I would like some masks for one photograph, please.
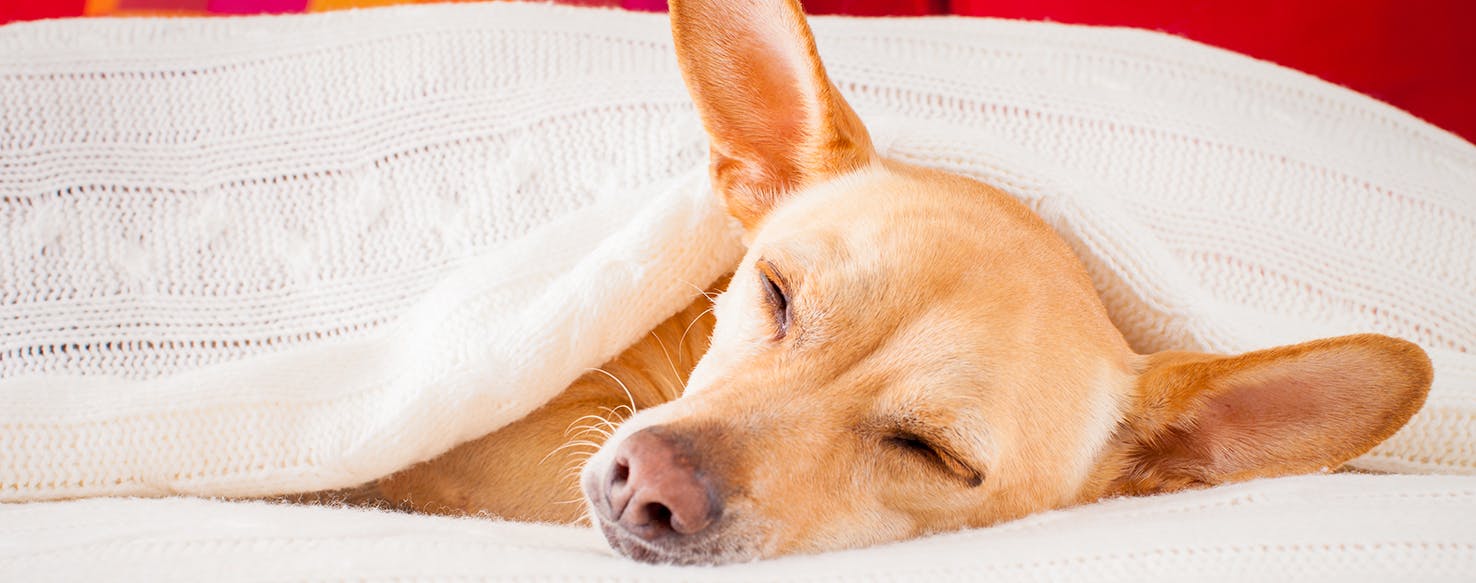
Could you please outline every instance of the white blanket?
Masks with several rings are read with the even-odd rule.
[[[431,456],[525,414],[689,301],[742,253],[734,232],[705,185],[703,137],[676,73],[663,17],[529,5],[415,7],[285,18],[41,22],[0,27],[0,502],[54,500],[81,496],[250,495],[351,486]],[[1438,372],[1429,403],[1407,428],[1355,464],[1368,470],[1476,474],[1476,147],[1394,109],[1284,69],[1149,32],[965,19],[873,20],[816,19],[820,48],[837,82],[871,126],[879,148],[893,157],[977,176],[1024,199],[1069,240],[1089,267],[1117,323],[1139,351],[1175,348],[1237,351],[1343,333],[1375,331],[1413,339],[1430,351]],[[0,574],[73,566],[57,543],[123,529],[89,543],[87,553],[120,562],[139,560],[129,536],[172,531],[187,516],[218,516],[223,530],[182,530],[177,536],[219,540],[238,517],[290,521],[308,543],[340,532],[331,522],[374,524],[336,573],[356,575],[406,527],[416,541],[465,528],[511,542],[531,531],[512,525],[193,501],[114,500],[0,508]],[[1456,524],[1470,524],[1470,478],[1336,477],[1289,480],[1318,516],[1349,516],[1344,527],[1308,527],[1275,506],[1243,508],[1266,531],[1305,527],[1308,538],[1366,545],[1402,507],[1429,525],[1431,539],[1379,557],[1408,568],[1439,556],[1476,570],[1476,552]],[[1150,551],[1176,539],[1114,540],[1103,525],[1055,558],[1067,566],[1127,545],[1159,560],[1199,561]],[[1330,566],[1307,546],[1262,547],[1244,531],[1241,546]],[[1366,488],[1392,493],[1346,514],[1336,495]],[[1144,519],[1181,540],[1180,515],[1148,512]],[[834,557],[788,561],[798,575],[841,564]],[[219,563],[199,553],[177,567],[186,575]],[[1280,487],[1270,482],[1236,487],[1252,499]],[[478,564],[494,573],[516,545]],[[537,530],[561,545],[572,530]],[[1205,531],[1205,545],[1232,540]]]
[[[882,547],[713,568],[653,567],[612,555],[595,530],[304,506],[214,502],[189,498],[114,500],[0,506],[0,524],[17,539],[0,539],[0,579],[8,581],[406,581],[681,582],[702,580],[750,583],[764,581],[861,581],[882,582],[999,581],[1102,582],[1191,581],[1330,583],[1365,581],[1469,583],[1476,572],[1476,484],[1471,479],[1446,476],[1317,476],[1273,480],[1148,499],[1120,499],[1079,509],[1043,514],[995,528],[954,533]]]

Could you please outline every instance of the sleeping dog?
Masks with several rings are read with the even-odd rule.
[[[1135,354],[1112,324],[1083,267],[1063,240],[1022,204],[990,186],[956,175],[888,160],[873,150],[867,130],[828,78],[797,0],[673,0],[669,5],[680,68],[711,141],[711,182],[745,232],[748,253],[714,302],[704,297],[525,419],[377,483],[374,497],[411,510],[547,521],[592,520],[617,551],[642,561],[714,564],[861,546],[999,522],[1113,496],[1152,494],[1258,478],[1330,470],[1369,450],[1404,425],[1424,401],[1433,375],[1427,355],[1412,343],[1377,335],[1347,336],[1235,355],[1171,352]]]

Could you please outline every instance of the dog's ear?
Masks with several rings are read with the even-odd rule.
[[[1335,468],[1372,448],[1401,428],[1424,403],[1432,378],[1432,367],[1424,351],[1412,343],[1380,335],[1356,335],[1329,339],[1230,356],[1169,352],[1147,356],[1137,383],[1137,401],[1120,434],[1127,451],[1124,470],[1116,490],[1124,494],[1144,494],[1265,477],[1306,473]]]
[[[672,0],[669,9],[679,66],[711,141],[711,169],[714,186],[726,201],[730,213],[752,231],[787,192],[868,164],[875,157],[867,131],[826,75],[798,0]]]

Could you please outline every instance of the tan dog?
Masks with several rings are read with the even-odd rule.
[[[1109,496],[1148,494],[1281,475],[1330,470],[1387,439],[1423,405],[1433,373],[1426,355],[1413,343],[1371,334],[1330,339],[1232,356],[1174,352],[1136,355],[1113,325],[1080,262],[1047,224],[996,188],[954,175],[879,158],[864,127],[825,74],[801,11],[794,0],[674,0],[670,3],[681,69],[712,141],[712,177],[731,214],[744,225],[751,248],[714,307],[717,323],[709,347],[678,398],[689,365],[705,351],[707,322],[691,307],[605,368],[630,391],[608,376],[593,372],[529,418],[379,484],[383,497],[423,511],[488,512],[517,519],[576,520],[583,512],[571,474],[559,474],[581,460],[575,449],[596,447],[605,429],[579,430],[582,420],[623,417],[622,404],[643,409],[623,423],[581,470],[588,510],[616,550],[646,562],[721,563],[851,547],[991,524]],[[572,442],[564,434],[571,425],[592,439]]]

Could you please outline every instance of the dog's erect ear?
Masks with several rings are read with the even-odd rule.
[[[1322,340],[1232,356],[1176,352],[1160,353],[1147,357],[1137,383],[1137,403],[1127,419],[1122,436],[1130,454],[1117,491],[1124,494],[1144,494],[1272,476],[1300,474],[1335,468],[1372,448],[1401,428],[1424,403],[1433,375],[1427,355],[1413,343],[1378,335],[1357,335]]]
[[[669,3],[674,40],[681,71],[711,140],[712,175],[715,189],[725,198],[730,213],[751,231],[787,192],[868,164],[875,155],[865,128],[825,74],[803,13],[796,0],[673,0]]]

